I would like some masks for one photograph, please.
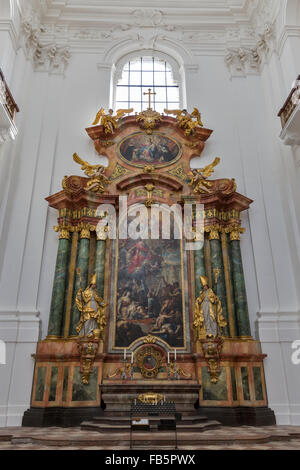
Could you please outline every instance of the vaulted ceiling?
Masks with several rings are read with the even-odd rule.
[[[270,23],[274,23],[276,6],[283,0],[125,0],[17,0],[22,9],[25,20],[39,37],[41,44],[51,44],[65,45],[73,49],[102,51],[104,56],[109,49],[124,47],[124,55],[130,49],[126,43],[135,44],[137,49],[154,49],[164,42],[166,53],[171,48],[185,48],[181,55],[197,55],[199,50],[222,51],[232,48],[254,48],[264,35],[266,26]]]

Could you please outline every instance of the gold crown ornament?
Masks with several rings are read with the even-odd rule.
[[[97,277],[97,275],[96,274],[92,275],[92,276],[90,280],[90,284],[92,285],[96,285]]]
[[[204,276],[200,276],[200,280],[203,287],[208,286],[208,278]]]

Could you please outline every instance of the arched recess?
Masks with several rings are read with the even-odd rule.
[[[115,102],[115,92],[117,83],[121,76],[123,68],[126,63],[134,58],[142,56],[153,56],[164,60],[172,66],[174,80],[179,84],[180,94],[180,103],[184,109],[187,103],[186,94],[186,70],[196,67],[195,66],[191,52],[178,41],[170,38],[159,39],[151,35],[147,40],[143,39],[142,41],[130,39],[126,39],[122,41],[114,43],[106,52],[104,56],[104,63],[111,67],[110,107],[113,107]]]

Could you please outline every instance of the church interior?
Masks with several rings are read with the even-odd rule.
[[[0,0],[0,450],[150,450],[283,450],[300,449],[300,10],[300,0],[139,0]]]

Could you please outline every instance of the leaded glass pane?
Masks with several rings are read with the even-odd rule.
[[[159,112],[163,112],[165,108],[172,109],[179,107],[179,87],[174,81],[171,66],[163,60],[147,56],[132,60],[124,65],[122,76],[118,83],[116,91],[116,108],[134,108],[134,112],[139,112],[148,108],[148,97],[144,95],[150,87],[153,93],[154,90],[157,94],[151,97],[151,107]]]

